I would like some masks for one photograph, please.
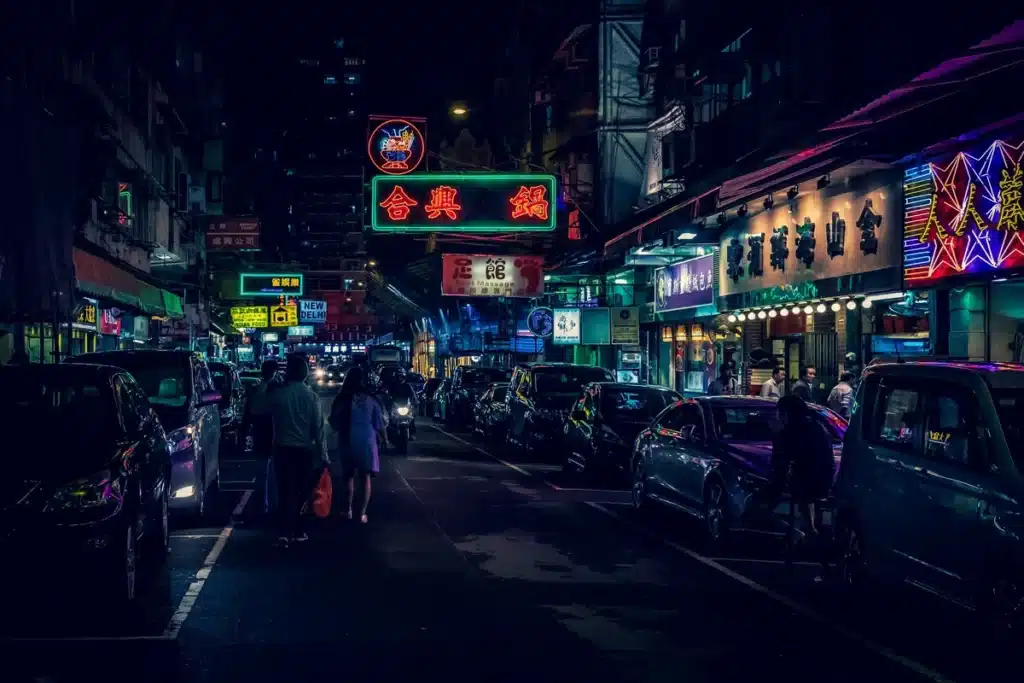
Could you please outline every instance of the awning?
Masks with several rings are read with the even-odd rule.
[[[172,293],[142,281],[124,269],[119,267],[108,261],[76,247],[73,256],[75,270],[76,286],[79,291],[92,296],[111,300],[148,315],[175,318],[183,318],[184,314],[180,297]]]

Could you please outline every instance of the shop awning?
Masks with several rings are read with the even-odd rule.
[[[85,294],[117,302],[125,306],[149,315],[174,318],[183,318],[184,314],[180,297],[172,293],[142,281],[127,271],[102,258],[81,249],[75,248],[73,256],[77,289]]]

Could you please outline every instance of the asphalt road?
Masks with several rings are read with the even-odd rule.
[[[828,584],[814,584],[817,568],[810,563],[785,567],[779,538],[741,533],[729,546],[712,551],[702,547],[688,521],[668,514],[645,520],[634,518],[625,491],[580,489],[557,485],[551,467],[499,459],[473,437],[423,424],[408,456],[386,456],[375,487],[367,526],[336,519],[313,521],[309,542],[281,548],[262,513],[258,462],[245,458],[225,460],[214,514],[199,528],[176,527],[168,567],[148,596],[147,616],[135,624],[111,623],[85,611],[0,642],[5,680],[78,681],[96,667],[133,680],[204,683],[350,680],[355,675],[382,681],[443,676],[450,680],[531,681],[697,682],[783,677],[790,681],[988,681],[998,669],[976,642],[966,612],[907,591],[880,593],[855,605],[838,600]],[[338,490],[335,508],[344,507]]]

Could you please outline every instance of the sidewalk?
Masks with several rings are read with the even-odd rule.
[[[399,680],[398,676],[442,674],[457,679],[484,677],[490,681],[534,680],[607,679],[593,651],[547,616],[504,600],[499,582],[485,580],[449,542],[387,461],[375,485],[368,526],[337,519],[317,520],[308,542],[286,548],[276,547],[271,531],[238,528],[225,548],[181,634],[181,681],[219,681],[339,680],[341,676],[366,675],[374,680]]]

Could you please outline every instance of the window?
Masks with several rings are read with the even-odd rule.
[[[324,85],[337,85],[337,78],[332,75],[325,75],[323,81]]]
[[[360,83],[360,78],[359,74],[350,73],[344,75],[344,83],[347,85],[355,85]]]
[[[681,398],[677,393],[650,389],[637,388],[628,390],[613,389],[605,391],[602,400],[602,413],[609,418],[618,418],[630,420],[649,420],[657,416],[665,407]]]
[[[969,449],[968,444],[972,437],[967,412],[963,404],[947,393],[938,392],[927,396],[925,401],[924,454],[927,458],[967,465]]]
[[[675,406],[662,415],[661,419],[656,423],[656,428],[662,430],[679,432],[684,422],[684,405]]]
[[[916,390],[882,385],[880,388],[873,440],[882,444],[909,449],[913,447],[919,432],[918,416],[919,394]]]
[[[223,187],[222,188],[223,177],[220,172],[208,172],[207,177],[207,198],[210,203],[218,203],[222,201],[222,197]]]
[[[1024,391],[1017,389],[1012,390],[993,390],[993,399],[1005,439],[1009,448],[1010,454],[1020,472],[1024,473]]]

